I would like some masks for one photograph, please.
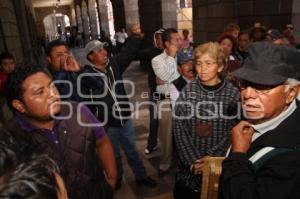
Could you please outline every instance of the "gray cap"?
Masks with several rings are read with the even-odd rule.
[[[92,51],[97,51],[101,49],[103,49],[103,48],[108,46],[108,43],[106,42],[102,42],[98,40],[93,40],[89,42],[88,42],[85,47],[85,52],[87,57]]]
[[[289,78],[293,78],[298,79],[300,76],[300,52],[293,47],[278,45],[273,44],[269,42],[256,42],[249,45],[248,52],[249,50],[249,57],[245,61],[242,67],[231,74],[241,79],[246,80],[253,83],[271,86],[279,84],[284,82]]]

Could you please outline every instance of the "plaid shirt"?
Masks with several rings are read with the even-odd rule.
[[[238,110],[240,110],[239,106],[240,94],[238,88],[234,87],[228,80],[224,80],[213,90],[209,90],[200,84],[199,78],[196,78],[193,82],[189,83],[181,92],[174,109],[175,113],[173,120],[173,130],[175,142],[179,157],[179,170],[181,170],[183,175],[182,178],[186,177],[186,169],[197,160],[205,156],[221,156],[225,155],[226,151],[230,144],[230,135],[231,129],[237,122],[239,117]],[[198,124],[202,124],[211,126],[212,134],[204,132],[199,132]],[[205,127],[201,129],[205,132]]]

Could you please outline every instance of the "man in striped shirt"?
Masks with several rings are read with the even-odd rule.
[[[181,47],[181,39],[179,33],[174,28],[169,28],[164,31],[162,35],[163,44],[165,49],[161,54],[157,56],[152,59],[152,66],[155,74],[157,78],[157,86],[156,90],[160,95],[160,99],[157,103],[159,114],[159,128],[158,132],[161,144],[162,151],[162,155],[161,160],[159,167],[159,175],[163,176],[171,166],[172,158],[172,120],[171,107],[170,92],[176,88],[172,86],[172,82],[177,79],[180,78],[180,74],[177,69],[177,53]]]

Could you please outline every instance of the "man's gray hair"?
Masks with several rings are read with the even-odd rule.
[[[296,79],[292,78],[288,78],[285,82],[284,85],[286,85],[285,90],[286,93],[290,88],[300,85],[300,81]]]

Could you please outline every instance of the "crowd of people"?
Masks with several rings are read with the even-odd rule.
[[[13,56],[7,52],[0,54],[1,129],[0,134],[0,198],[23,198],[94,199],[98,198],[111,199],[113,195],[123,184],[122,148],[134,175],[137,185],[153,188],[157,186],[157,181],[148,175],[143,162],[135,146],[133,121],[129,98],[122,75],[133,60],[140,59],[148,74],[149,100],[149,134],[144,153],[150,156],[159,146],[161,150],[158,172],[159,177],[165,176],[176,161],[177,169],[173,193],[175,199],[200,198],[204,157],[225,157],[219,184],[219,198],[225,199],[254,198],[300,198],[300,174],[299,107],[300,54],[292,25],[288,24],[282,32],[275,29],[269,29],[257,22],[248,31],[241,31],[237,23],[229,23],[216,40],[194,46],[188,30],[183,30],[182,35],[175,28],[159,29],[153,35],[153,47],[140,50],[143,34],[138,24],[133,25],[128,36],[123,29],[116,36],[118,50],[111,52],[111,43],[106,39],[89,41],[83,49],[88,65],[80,66],[65,42],[60,40],[50,41],[45,50],[48,66],[36,66],[32,65],[15,67]]]

